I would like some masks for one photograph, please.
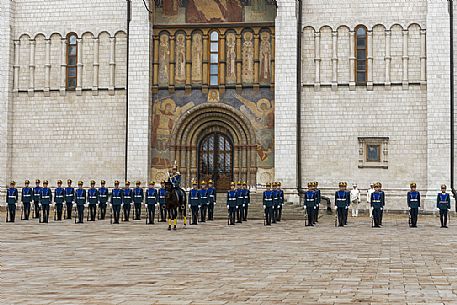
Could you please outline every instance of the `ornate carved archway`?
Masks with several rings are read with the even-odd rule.
[[[175,125],[172,133],[174,136],[172,139],[170,148],[173,160],[176,160],[180,171],[183,175],[183,185],[190,185],[192,178],[197,178],[198,172],[198,145],[203,138],[212,133],[217,133],[224,134],[233,141],[233,178],[236,180],[245,180],[250,184],[255,184],[257,168],[255,146],[256,141],[254,130],[250,123],[241,112],[228,105],[221,103],[207,103],[195,107],[183,114]]]

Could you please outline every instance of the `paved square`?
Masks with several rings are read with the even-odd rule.
[[[369,217],[350,218],[350,226],[343,228],[334,228],[333,217],[323,216],[318,227],[305,229],[303,221],[291,220],[269,227],[264,227],[260,219],[230,227],[222,220],[168,232],[164,223],[145,227],[144,222],[124,223],[114,226],[105,221],[76,225],[72,222],[39,224],[34,221],[5,224],[2,217],[0,243],[0,304],[7,304],[412,304],[457,304],[457,267],[455,255],[457,248],[457,227],[452,219],[449,229],[439,229],[439,218],[431,216],[420,216],[418,229],[409,229],[406,215],[385,216],[383,229],[371,229]]]

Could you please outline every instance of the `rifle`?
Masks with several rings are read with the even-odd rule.
[[[412,224],[411,217],[411,209],[409,209],[408,213],[409,217],[408,221],[409,225],[410,228]]]
[[[90,203],[89,205],[88,203],[88,210],[86,219],[87,223],[89,220],[89,216],[91,213]]]
[[[21,209],[21,221],[24,220],[23,214],[24,216],[24,207],[22,202]]]
[[[146,224],[148,224],[149,220],[149,209],[147,205],[146,206]]]
[[[338,217],[338,210],[336,210],[335,217],[335,225],[334,223],[335,227],[337,227]]]
[[[54,204],[53,212],[54,214],[54,218],[53,216],[55,222],[56,220],[56,204]]]
[[[76,214],[78,213],[79,214],[78,210],[77,210],[76,206],[78,205],[75,205],[74,210],[75,217],[74,221],[75,225],[77,222],[77,218],[79,218],[79,215]]]
[[[309,225],[308,224],[308,214],[306,206],[304,209],[305,222],[305,226]]]
[[[39,223],[43,222],[42,221],[41,216],[41,207],[39,203],[38,208],[38,215]]]
[[[7,203],[6,208],[6,223],[10,222],[9,221],[9,206]]]
[[[110,209],[110,224],[114,223],[113,222],[113,218],[112,220],[113,216],[113,209],[111,204]]]

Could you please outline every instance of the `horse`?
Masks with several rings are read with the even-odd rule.
[[[168,217],[168,230],[171,230],[172,224],[173,222],[173,230],[176,230],[178,215],[178,210],[180,218],[183,218],[183,223],[185,227],[187,223],[186,200],[185,192],[179,188],[174,188],[170,182],[166,182],[165,185],[166,193],[165,198]],[[182,196],[178,196],[178,192],[181,192]]]

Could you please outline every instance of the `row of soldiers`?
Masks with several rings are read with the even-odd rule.
[[[67,180],[67,187],[62,187],[62,180],[57,180],[57,186],[52,193],[47,180],[43,181],[43,185],[41,188],[41,181],[37,178],[35,187],[29,187],[31,181],[25,180],[25,186],[21,191],[22,212],[21,219],[29,220],[31,208],[33,212],[33,218],[39,218],[40,222],[48,223],[49,219],[50,206],[54,205],[55,211],[54,215],[55,220],[59,221],[63,218],[71,219],[74,206],[75,204],[76,217],[77,223],[83,223],[84,219],[84,209],[88,208],[87,220],[95,221],[98,207],[98,218],[102,220],[106,217],[107,204],[111,204],[112,210],[112,215],[115,225],[119,223],[121,208],[122,207],[124,221],[129,221],[131,209],[133,204],[134,212],[133,219],[140,220],[141,216],[142,205],[143,203],[147,211],[147,224],[154,224],[156,205],[160,211],[160,221],[165,222],[166,215],[165,200],[166,193],[165,184],[162,180],[160,189],[155,189],[155,182],[151,181],[145,191],[141,186],[141,182],[137,180],[135,189],[130,188],[130,182],[126,180],[124,188],[120,189],[120,182],[116,180],[114,183],[114,188],[110,192],[106,186],[106,182],[102,179],[100,188],[96,188],[94,179],[90,183],[90,189],[83,189],[83,182],[79,180],[77,188],[72,187],[72,180]],[[15,181],[12,181],[7,191],[6,199],[8,216],[6,221],[15,222],[17,206],[19,200],[19,192],[15,185]]]
[[[227,193],[226,204],[228,212],[228,225],[235,225],[235,216],[236,218],[236,223],[242,223],[243,221],[247,221],[249,207],[251,203],[250,198],[250,192],[247,186],[247,183],[239,181],[236,183],[231,181],[230,189]]]
[[[266,183],[266,190],[263,194],[263,206],[265,215],[264,222],[265,225],[269,226],[273,223],[276,223],[281,221],[283,205],[284,205],[284,193],[281,187],[281,182],[274,182],[272,183]]]
[[[206,220],[210,221],[214,220],[214,210],[216,203],[217,198],[216,189],[214,186],[213,181],[210,179],[207,184],[204,180],[201,183],[201,189],[198,188],[198,182],[195,180],[192,181],[192,188],[189,192],[188,199],[188,206],[191,211],[191,225],[198,225],[198,216],[200,211],[200,222],[206,222]]]

